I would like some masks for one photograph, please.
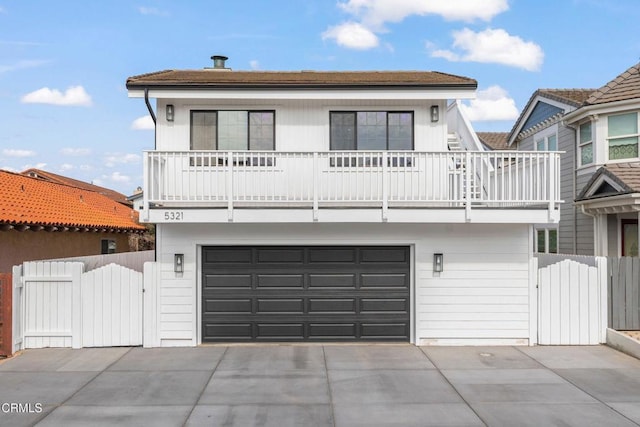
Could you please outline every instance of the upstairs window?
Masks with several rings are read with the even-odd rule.
[[[592,123],[590,122],[580,124],[579,129],[579,141],[578,148],[580,161],[580,165],[587,165],[593,163],[593,148],[592,127]]]
[[[556,134],[551,134],[541,138],[536,139],[536,151],[557,151],[557,138]]]
[[[275,149],[275,111],[191,111],[191,135],[190,150],[231,150],[235,151],[256,150],[270,151]]]
[[[637,113],[630,113],[626,114],[614,115],[608,117],[608,131],[609,159],[612,160],[634,158],[638,158],[638,122]]]
[[[390,112],[368,111],[364,112],[330,112],[330,150],[363,150],[367,151],[382,150],[396,151],[413,149],[413,112]]]

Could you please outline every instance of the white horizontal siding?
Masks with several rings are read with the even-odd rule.
[[[518,340],[525,343],[529,336],[529,229],[527,225],[502,224],[493,225],[481,224],[309,224],[159,224],[157,230],[159,275],[161,279],[159,291],[159,336],[162,346],[197,345],[200,325],[200,289],[197,283],[200,278],[198,263],[200,246],[212,245],[407,245],[413,247],[412,308],[415,318],[412,340],[419,342],[434,340]],[[436,278],[432,269],[433,255],[436,251],[444,254],[444,271]],[[180,275],[173,272],[173,257],[175,253],[185,253],[185,271]]]

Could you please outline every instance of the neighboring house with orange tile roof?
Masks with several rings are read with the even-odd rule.
[[[536,227],[533,244],[538,252],[557,252],[571,254],[613,256],[638,255],[638,213],[640,209],[640,159],[638,149],[640,122],[640,63],[633,66],[599,89],[540,89],[533,94],[509,134],[507,145],[522,151],[561,150],[561,197],[565,202],[561,207],[560,222],[556,225],[542,224]]]
[[[129,251],[129,234],[145,232],[145,227],[137,223],[137,213],[129,207],[119,203],[102,194],[77,187],[49,182],[43,180],[5,171],[0,171],[0,272],[10,272],[12,267],[25,261]]]
[[[129,206],[133,205],[130,201],[127,196],[114,190],[106,188],[89,183],[39,169],[32,168],[21,172],[21,174],[49,182],[67,185],[78,188],[99,193],[117,202]]]

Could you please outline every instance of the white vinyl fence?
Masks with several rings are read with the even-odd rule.
[[[607,268],[606,257],[568,257],[563,255],[547,256],[536,257],[534,265],[540,263],[541,267],[538,271],[538,345],[594,345],[606,342],[607,316]]]
[[[14,290],[13,307],[14,352],[24,348],[69,347],[133,346],[142,344],[142,293],[143,277],[142,273],[112,264],[84,273],[85,265],[80,262],[39,261],[26,263],[13,269]]]

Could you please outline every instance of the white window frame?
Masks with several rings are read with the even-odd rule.
[[[577,143],[577,155],[579,167],[593,165],[595,162],[595,156],[594,133],[595,127],[593,121],[589,120],[578,125],[578,129],[576,141]],[[592,153],[591,158],[591,162],[587,163],[582,163],[582,151],[584,147],[590,145],[591,145]],[[581,127],[588,124],[589,124],[591,129],[591,139],[587,141],[581,142],[581,133],[582,135]]]
[[[617,159],[610,159],[610,141],[618,139],[630,138],[635,137],[637,140],[638,150],[638,156],[640,156],[640,112],[636,111],[627,111],[613,114],[609,114],[606,118],[607,130],[606,143],[606,155],[608,161],[617,162],[627,162],[630,160],[637,159],[640,157],[633,157]],[[617,135],[614,137],[609,136],[609,118],[611,117],[625,115],[629,115],[634,113],[636,116],[636,127],[637,131],[635,134]]]
[[[559,253],[559,232],[558,228],[534,228],[534,253],[553,253],[555,254]],[[556,231],[556,245],[555,252],[549,252],[549,231]],[[538,232],[544,232],[545,245],[544,252],[538,252]]]
[[[558,151],[558,146],[559,142],[558,139],[557,124],[551,127],[535,134],[533,140],[534,147],[534,151],[554,151]],[[549,150],[549,137],[555,136],[556,146],[555,150]],[[538,149],[538,142],[543,142],[544,146],[543,150]]]

